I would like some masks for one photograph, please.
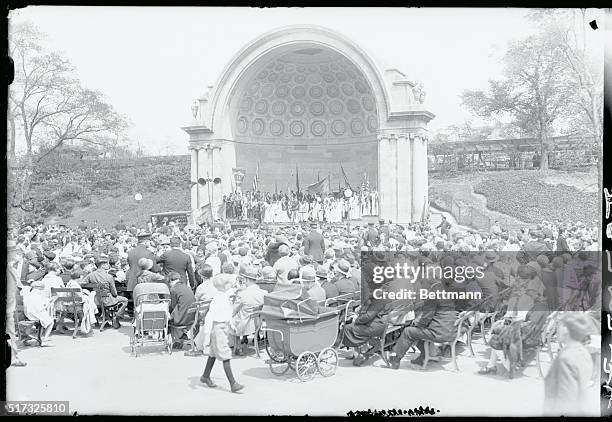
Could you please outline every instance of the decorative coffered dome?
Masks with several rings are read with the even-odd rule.
[[[234,132],[237,138],[284,138],[290,141],[297,141],[301,139],[315,139],[372,137],[378,128],[378,117],[375,100],[371,88],[361,72],[353,63],[335,51],[319,48],[303,48],[286,53],[263,66],[244,84],[245,88],[236,105]]]

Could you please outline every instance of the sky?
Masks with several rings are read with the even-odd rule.
[[[47,46],[60,52],[76,66],[80,79],[86,87],[101,91],[118,112],[127,116],[131,124],[128,136],[141,144],[148,154],[187,154],[188,135],[179,128],[191,120],[190,104],[215,82],[223,68],[239,49],[260,35],[276,28],[292,24],[311,24],[327,27],[348,37],[378,60],[381,68],[397,68],[406,74],[409,79],[423,82],[427,94],[425,106],[437,116],[428,125],[432,131],[473,118],[469,112],[461,107],[459,95],[466,89],[485,89],[488,81],[501,76],[502,66],[500,60],[508,41],[523,37],[536,29],[525,17],[527,9],[484,9],[336,8],[316,9],[281,8],[269,9],[255,8],[107,7],[30,6],[13,12],[8,16],[13,22],[30,21],[47,35]]]

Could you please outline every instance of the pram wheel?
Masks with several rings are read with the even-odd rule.
[[[296,373],[298,377],[301,381],[307,381],[312,379],[315,375],[317,371],[317,358],[315,354],[311,352],[307,351],[300,354],[297,359],[295,366]]]
[[[327,347],[320,352],[317,361],[317,366],[320,373],[325,377],[327,377],[335,374],[338,363],[338,356],[336,351],[332,347]]]

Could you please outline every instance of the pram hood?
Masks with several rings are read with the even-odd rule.
[[[169,296],[170,292],[168,286],[164,283],[150,282],[152,283],[140,283],[135,286],[133,293],[133,298],[135,303],[137,303],[137,299],[141,296],[145,295],[154,294],[165,295]]]
[[[280,319],[293,320],[297,319],[304,320],[308,320],[317,319],[319,312],[319,307],[317,302],[309,296],[306,290],[301,285],[298,284],[285,287],[283,290],[274,291],[264,296],[264,304],[262,310],[262,316],[274,319]]]

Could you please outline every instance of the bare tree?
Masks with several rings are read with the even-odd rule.
[[[112,106],[106,103],[100,92],[84,88],[75,76],[75,68],[57,53],[48,50],[42,46],[43,35],[31,24],[25,23],[11,27],[9,42],[10,53],[15,63],[15,79],[9,90],[9,123],[14,126],[19,122],[26,146],[25,170],[29,172],[34,171],[37,163],[68,141],[77,141],[105,147],[104,139],[107,134],[123,130],[127,125],[126,120],[115,112]],[[9,150],[14,150],[14,137],[9,139]],[[25,191],[29,191],[29,186],[25,186]]]

